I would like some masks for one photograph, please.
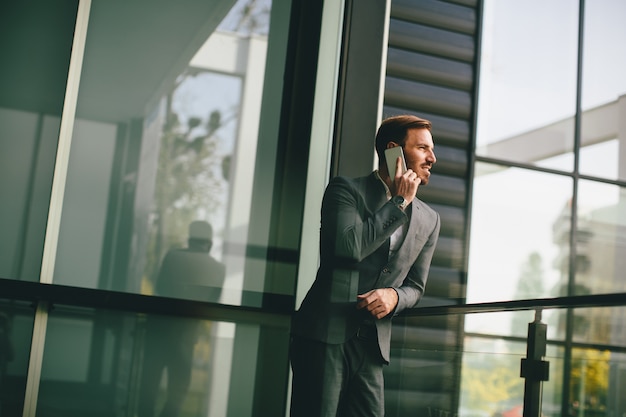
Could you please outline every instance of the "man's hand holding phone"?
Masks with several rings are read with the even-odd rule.
[[[392,195],[400,195],[405,199],[407,206],[414,199],[421,181],[421,180],[413,170],[407,168],[401,146],[396,146],[385,150],[386,160],[392,186],[390,192],[391,190]]]
[[[402,162],[399,156],[396,163],[396,174],[393,183],[395,187],[395,195],[401,195],[405,200],[407,205],[410,204],[415,197],[419,186],[421,184],[421,180],[413,170],[408,169],[402,173]]]

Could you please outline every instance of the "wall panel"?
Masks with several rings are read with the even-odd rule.
[[[442,227],[425,295],[418,308],[463,303],[465,298],[467,253],[466,238],[468,227],[469,169],[474,108],[477,32],[477,7],[474,2],[449,2],[433,0],[392,0],[387,68],[384,96],[384,116],[406,113],[418,115],[432,121],[437,160],[428,186],[420,188],[418,197],[432,206],[441,215]],[[407,318],[395,320],[394,327],[391,364],[386,371],[386,416],[430,415],[444,411],[454,415],[458,412],[461,360],[463,319],[459,317]]]

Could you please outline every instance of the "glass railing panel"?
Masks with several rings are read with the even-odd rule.
[[[280,415],[284,410],[286,396],[288,333],[287,320],[275,325],[263,324],[254,321],[237,323],[181,317],[172,317],[55,306],[49,316],[42,367],[36,416],[95,416],[134,415],[139,417],[161,415],[197,416]],[[267,384],[268,380],[284,382]]]
[[[626,361],[624,354],[616,354],[610,351],[590,348],[573,348],[572,353],[572,358],[569,384],[570,404],[570,415],[577,416],[605,416],[622,415],[626,410],[623,395],[625,389]]]
[[[23,411],[29,362],[29,356],[34,324],[34,309],[30,303],[11,300],[0,299],[0,416],[21,416]]]
[[[550,349],[545,359],[550,362],[550,379],[559,390],[552,392],[547,389],[550,385],[544,384],[543,399],[543,411],[546,416],[559,416],[563,415],[580,417],[585,416],[601,417],[620,416],[626,412],[626,402],[623,395],[626,389],[626,356],[622,348],[617,351],[607,348],[580,347],[572,348],[566,361],[565,348]],[[563,402],[565,396],[567,396],[567,409],[564,414],[552,411],[555,405]]]
[[[391,364],[385,369],[386,399],[387,415],[396,416],[410,415],[480,417],[521,417],[525,401],[526,384],[535,381],[541,385],[541,413],[543,417],[581,416],[607,417],[623,415],[626,411],[626,402],[623,397],[626,387],[626,307],[608,307],[543,309],[540,316],[533,311],[510,311],[483,313],[415,316],[396,320],[392,340]],[[539,328],[545,326],[546,339],[545,351],[541,351],[541,345],[537,345],[539,360],[548,364],[547,380],[540,380],[544,374],[536,372],[537,380],[522,378],[522,360],[529,356],[527,341],[529,325],[538,319]],[[543,339],[542,332],[534,333],[538,341]]]
[[[422,416],[488,417],[521,417],[524,403],[525,379],[520,377],[521,360],[526,357],[526,346],[524,341],[514,341],[497,338],[465,337],[462,351],[435,349],[413,349],[395,350],[391,363],[385,370],[385,393],[386,415],[395,416],[417,415]],[[542,409],[544,416],[556,417],[561,415],[561,384],[559,378],[552,378],[542,384],[544,395]],[[550,359],[551,370],[558,374],[558,369],[562,369],[562,360],[556,355]],[[556,349],[552,348],[548,352],[552,352]]]
[[[549,380],[542,383],[542,399],[541,412],[544,417],[562,417],[563,403],[563,379],[565,362],[564,359],[564,348],[560,345],[547,344],[546,354],[543,360],[549,363]],[[548,326],[548,331],[550,330],[550,326]]]
[[[523,403],[524,387],[524,380],[519,377],[520,369],[520,361],[525,355],[525,347],[523,343],[492,339],[483,339],[479,337],[467,337],[465,341],[462,363],[459,416],[493,416],[505,413],[515,413]]]

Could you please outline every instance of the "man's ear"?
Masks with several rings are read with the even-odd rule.
[[[387,149],[395,147],[400,146],[399,144],[393,141],[391,141],[387,143],[386,147]]]

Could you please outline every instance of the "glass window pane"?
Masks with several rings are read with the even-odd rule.
[[[626,234],[626,189],[613,185],[590,181],[580,180],[579,187],[577,231],[577,244],[576,295],[601,293],[626,292],[626,283],[623,278],[626,267],[626,242],[624,238]]]
[[[558,295],[557,285],[563,277],[567,277],[567,256],[569,245],[569,223],[571,204],[572,180],[566,177],[521,169],[478,163],[475,171],[472,212],[471,237],[469,259],[467,303],[539,298]]]
[[[267,410],[267,416],[284,414],[287,387],[263,384],[256,381],[285,381],[288,375],[287,354],[289,340],[288,319],[276,324],[230,323],[192,318],[134,314],[60,306],[56,306],[49,315],[36,416],[111,416],[116,415],[143,416],[169,415],[219,417],[230,415],[260,415],[257,410]]]
[[[626,38],[626,29],[622,23],[626,17],[626,3],[618,0],[601,0],[585,2],[585,26],[583,46],[581,140],[580,173],[612,179],[626,179],[626,130],[622,121],[626,110],[626,80],[623,75],[626,71],[626,51],[622,46]]]
[[[574,118],[576,107],[576,97],[578,18],[578,3],[565,0],[547,2],[536,0],[527,2],[491,0],[484,3],[479,104],[477,127],[477,155],[568,170],[573,170],[571,154],[573,150]]]
[[[0,299],[0,416],[21,416],[23,411],[26,380],[29,362],[29,355],[34,322],[34,310],[30,303],[6,300]]]
[[[271,1],[225,0],[206,2],[191,0],[169,3],[147,1],[97,0],[92,3],[69,165],[54,277],[54,282],[59,284],[242,304],[245,292],[264,293],[265,256],[270,236],[252,231],[253,220],[269,225],[275,172],[276,150],[289,18],[289,1],[272,8]],[[293,281],[285,280],[284,288],[271,290],[293,292]],[[252,193],[262,196],[252,203]]]
[[[547,400],[556,404],[560,403],[563,384],[566,383],[570,409],[568,415],[622,415],[626,410],[626,403],[623,396],[626,371],[625,357],[622,351],[626,343],[626,309],[622,307],[602,307],[600,308],[580,308],[569,311],[563,309],[551,310],[543,313],[548,316],[544,321],[548,326],[548,342],[552,341],[555,330],[559,335],[565,335],[568,319],[572,320],[572,336],[573,346],[567,360],[564,348],[556,348],[548,346],[548,352],[545,359],[550,362],[550,383],[544,385],[544,413]],[[604,349],[588,348],[583,344],[605,346]],[[553,393],[547,391],[552,385],[555,389]],[[550,415],[560,416],[559,412],[555,414]],[[617,351],[610,350],[617,347]]]
[[[580,156],[580,162],[579,173],[604,178],[617,179],[620,166],[625,166],[624,162],[620,162],[619,156],[620,150],[620,144],[618,139],[611,139],[605,140],[599,143],[585,144],[585,138],[579,152]],[[589,116],[583,113],[581,117],[582,123],[586,123],[589,129]],[[583,128],[583,135],[589,133]]]
[[[2,59],[0,70],[0,171],[0,277],[38,282],[41,268],[41,262],[53,171],[75,22],[78,1],[74,0],[63,0],[55,1],[38,0],[27,2],[0,2],[0,55]]]

